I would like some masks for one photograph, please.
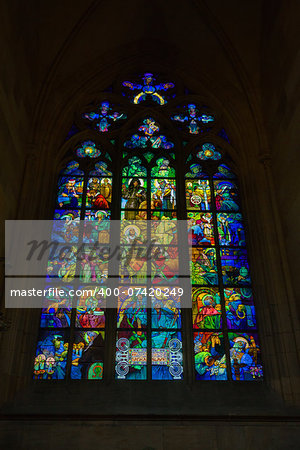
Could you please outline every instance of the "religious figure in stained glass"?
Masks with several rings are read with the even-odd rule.
[[[65,341],[65,332],[48,332],[42,331],[40,334],[36,350],[36,355],[34,363],[34,379],[63,379],[65,376],[69,343]]]
[[[90,112],[82,114],[82,117],[92,122],[96,130],[103,133],[109,131],[109,127],[115,122],[119,121],[121,119],[125,119],[127,118],[126,114],[117,112],[118,111],[114,111],[109,101],[104,101],[97,107],[95,112]]]
[[[168,159],[164,158],[160,158],[156,161],[157,165],[151,168],[151,176],[158,177],[167,177],[165,178],[171,177],[175,177],[175,170],[174,168],[170,166],[170,162]]]
[[[147,148],[149,144],[149,146],[156,149],[160,148],[165,149],[170,149],[174,147],[173,143],[167,140],[167,137],[163,135],[158,135],[160,128],[159,124],[155,122],[153,118],[149,117],[149,118],[144,119],[143,124],[137,129],[144,134],[141,135],[137,134],[132,135],[131,139],[124,142],[124,146],[131,149],[138,148]]]
[[[188,212],[187,217],[188,215],[188,230],[189,244],[194,246],[197,245],[213,245],[214,243],[213,222],[213,218],[211,213]]]
[[[111,180],[108,178],[98,178],[94,177],[89,179],[88,183],[87,192],[87,199],[86,206],[96,210],[100,210],[109,209],[111,204],[112,193],[112,189]]]
[[[166,91],[169,89],[174,88],[174,84],[169,82],[165,83],[153,84],[155,83],[155,79],[152,73],[145,73],[142,79],[143,80],[143,84],[126,81],[123,82],[123,86],[127,87],[132,90],[140,91],[133,97],[133,103],[138,104],[143,101],[148,97],[155,101],[160,105],[163,105],[167,103],[167,101],[160,93],[160,91]]]
[[[70,208],[77,208],[81,206],[83,187],[83,178],[73,178],[61,177],[58,193],[58,199],[57,199],[59,207]]]
[[[136,210],[140,208],[143,203],[145,209],[146,205],[146,189],[143,187],[144,183],[143,179],[138,178],[126,179],[124,177],[122,188],[122,197],[124,200],[124,208],[128,210],[132,209]],[[135,212],[126,211],[125,216],[126,219],[135,219]]]
[[[134,176],[135,177],[143,177],[147,176],[147,170],[142,164],[142,162],[140,158],[136,157],[133,157],[128,160],[128,165],[123,168],[122,173],[123,176],[130,177]]]
[[[195,104],[190,103],[183,109],[185,110],[183,114],[178,114],[171,117],[172,120],[183,123],[187,122],[187,126],[189,133],[194,135],[199,134],[200,129],[200,125],[207,124],[214,122],[214,118],[212,115],[204,114],[199,114],[199,111]]]
[[[196,380],[227,380],[226,360],[223,334],[214,332],[196,332],[194,335],[195,363],[196,375]]]
[[[260,354],[260,349],[258,345],[257,334],[235,333],[229,333],[230,347],[230,357],[233,380],[244,381],[250,381],[254,379],[262,378],[263,375]]]

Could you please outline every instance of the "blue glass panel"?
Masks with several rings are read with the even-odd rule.
[[[250,280],[248,259],[246,250],[235,250],[224,248],[220,250],[223,279],[223,283],[228,286],[245,285],[249,285],[251,280]]]
[[[143,380],[147,379],[147,341],[146,332],[142,330],[138,331],[130,331],[120,330],[117,332],[116,347],[116,379]]]
[[[183,378],[182,353],[182,339],[181,332],[175,331],[152,331],[152,379],[157,380],[179,380]]]
[[[242,215],[238,213],[239,214],[218,213],[217,216],[218,229],[219,243],[222,246],[230,246],[237,247],[246,245],[245,238],[245,234],[243,225],[242,220]]]
[[[170,82],[163,82],[157,83],[156,79],[152,73],[145,73],[138,82],[124,81],[123,86],[131,90],[131,91],[135,91],[132,98],[132,102],[135,104],[138,104],[148,99],[152,100],[160,105],[163,105],[167,103],[166,97],[162,91],[166,91],[170,89],[174,88],[174,84]]]
[[[36,351],[36,356],[34,362],[34,379],[45,379],[49,380],[54,379],[65,379],[68,348],[69,344],[66,332],[61,330],[57,331],[47,331],[40,331]]]
[[[194,335],[195,367],[196,373],[196,380],[219,380],[217,381],[227,380],[226,361],[223,334],[215,332],[196,332]]]
[[[133,288],[120,286],[119,289],[118,303],[117,314],[117,327],[120,328],[130,329],[132,328],[137,329],[141,329],[146,327],[147,323],[147,302],[146,287],[140,287],[136,286]]]
[[[225,181],[214,181],[215,198],[216,206],[217,211],[239,211],[239,203],[236,184],[230,181]]]
[[[232,376],[233,380],[242,381],[252,381],[261,380],[263,377],[263,372],[261,362],[259,341],[258,340],[257,334],[236,333],[228,333],[230,344],[230,359]]]
[[[75,331],[72,352],[71,379],[102,379],[103,375],[104,345],[104,332],[91,330],[89,331],[83,330],[85,331]]]
[[[247,330],[256,328],[256,321],[255,308],[253,302],[252,290],[249,288],[243,287],[245,288],[228,288],[224,289],[225,305],[227,320],[227,327],[230,329]]]

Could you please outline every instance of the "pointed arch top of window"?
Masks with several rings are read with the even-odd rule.
[[[203,170],[202,166],[200,164],[194,163],[189,166],[189,169],[186,174],[186,178],[207,178],[208,176]]]
[[[77,161],[71,160],[60,173],[62,175],[82,176],[84,175],[84,173],[83,171],[79,169],[79,164]]]
[[[94,169],[89,173],[89,175],[98,176],[112,176],[112,172],[107,168],[108,166],[106,162],[102,161],[95,163]]]
[[[122,171],[122,175],[128,177],[136,176],[141,177],[147,176],[147,170],[142,164],[142,162],[140,158],[136,157],[133,157],[128,160],[128,165],[125,166]]]
[[[236,177],[236,176],[232,170],[225,164],[221,164],[220,166],[219,164],[217,171],[213,176],[213,178],[218,179],[222,179],[226,178],[231,179],[235,179]]]
[[[172,166],[171,168],[170,162],[169,160],[163,157],[156,159],[156,165],[152,167],[151,171],[151,175],[152,177],[167,178],[172,177],[170,178],[175,178],[176,175],[175,170]]]

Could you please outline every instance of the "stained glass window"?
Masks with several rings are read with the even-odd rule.
[[[109,380],[180,381],[184,379],[197,382],[210,380],[245,381],[261,380],[263,375],[249,259],[246,243],[245,218],[242,208],[238,182],[228,150],[231,144],[226,130],[218,125],[217,114],[192,95],[178,96],[175,81],[161,74],[141,73],[126,77],[114,91],[113,87],[74,115],[74,122],[65,140],[71,145],[57,182],[52,238],[58,242],[61,250],[58,256],[49,259],[45,282],[50,294],[44,299],[40,322],[40,329],[34,364],[34,378],[38,380],[65,379],[86,379]],[[119,248],[119,258],[112,263],[108,256],[112,246]],[[76,295],[69,297],[76,280]],[[85,140],[80,138],[84,129]]]
[[[186,182],[186,204],[191,258],[192,308],[194,342],[195,376],[196,380],[226,380],[253,381],[263,377],[260,352],[260,345],[258,340],[247,251],[243,217],[241,211],[236,177],[227,164],[219,164],[220,154],[211,158],[202,151],[199,156],[195,149],[195,157],[203,160],[203,166],[187,163]],[[204,167],[206,159],[209,165]],[[211,166],[211,159],[216,162]],[[209,149],[215,152],[215,148]]]
[[[103,155],[99,161],[100,152],[93,141],[85,141],[74,147],[72,155],[79,158],[67,163],[58,178],[56,206],[54,212],[54,220],[52,238],[57,241],[63,250],[48,261],[46,288],[49,294],[43,301],[40,323],[40,329],[34,365],[34,378],[40,380],[69,379],[102,379],[104,368],[104,349],[106,322],[106,285],[108,274],[108,264],[100,250],[110,242],[110,225],[112,194],[112,173],[109,167],[111,162]],[[94,242],[100,243],[100,249],[95,250]],[[84,248],[79,258],[79,248]],[[83,223],[84,227],[79,226]]]
[[[134,157],[125,155],[122,173],[121,223],[121,243],[123,252],[120,263],[120,280],[117,315],[116,358],[116,379],[139,380],[181,380],[183,375],[182,356],[182,326],[180,302],[178,255],[176,193],[175,171],[173,158],[170,159],[168,153],[159,157],[150,152],[142,153],[138,151]],[[152,243],[151,258],[147,258],[147,241]],[[138,149],[144,148],[144,142],[137,145]],[[132,252],[132,242],[136,245]],[[148,119],[143,123],[149,124]]]

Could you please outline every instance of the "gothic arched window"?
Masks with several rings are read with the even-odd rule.
[[[97,101],[83,109],[76,118],[64,145],[69,148],[63,168],[59,175],[52,238],[58,242],[58,252],[48,263],[46,288],[51,288],[43,306],[34,369],[34,379],[108,379],[114,370],[116,380],[181,380],[186,377],[191,380],[255,380],[263,378],[246,244],[237,180],[228,150],[230,146],[229,138],[214,113],[194,95],[183,93],[172,83],[146,72],[134,82],[125,81],[107,90]],[[118,247],[118,258],[110,256]]]

